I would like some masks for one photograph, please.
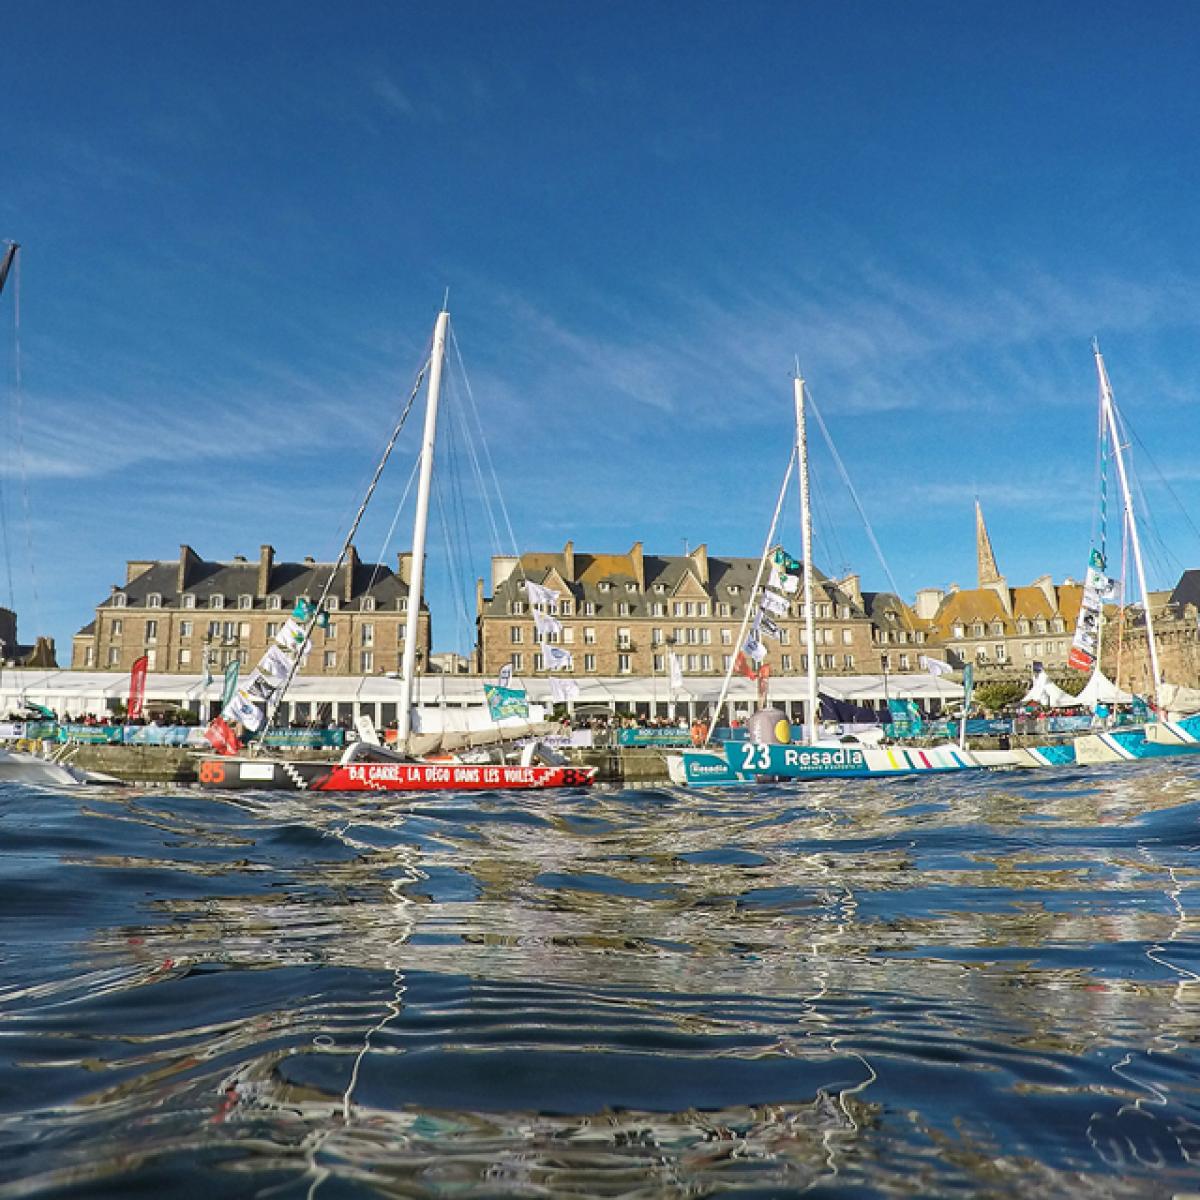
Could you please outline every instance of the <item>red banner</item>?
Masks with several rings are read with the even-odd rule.
[[[221,716],[217,716],[210,723],[203,734],[206,739],[219,754],[228,756],[236,755],[241,748],[241,744],[235,732]]]
[[[131,669],[129,693],[127,707],[128,719],[135,720],[142,716],[148,665],[148,657],[144,655],[135,661]]]
[[[736,672],[752,680],[757,680],[759,677],[759,669],[749,658],[743,651],[739,650],[735,660],[734,668]]]

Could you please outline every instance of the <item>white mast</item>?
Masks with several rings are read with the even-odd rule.
[[[804,395],[804,381],[797,371],[794,381],[797,456],[799,467],[799,479],[803,569],[803,601],[805,625],[805,643],[807,655],[807,702],[805,710],[805,742],[811,744],[817,740],[817,678],[813,603],[812,534]]]
[[[419,618],[421,608],[427,522],[442,371],[449,314],[444,308],[438,315],[433,338],[428,395],[422,445],[419,481],[414,521],[411,576],[409,586],[397,735],[398,748],[405,749],[411,730],[411,707],[413,695]]]
[[[1094,342],[1093,349],[1099,376],[1102,409],[1112,442],[1122,493],[1125,516],[1138,577],[1145,617],[1148,647],[1154,687],[1156,705],[1162,710],[1161,679],[1156,642],[1154,636],[1149,593],[1147,586],[1134,510],[1116,418],[1112,391],[1098,343]]]

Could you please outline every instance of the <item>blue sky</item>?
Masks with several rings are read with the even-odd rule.
[[[903,591],[974,580],[973,497],[982,497],[1000,566],[1014,583],[1082,573],[1091,526],[1096,387],[1088,342],[1100,337],[1118,399],[1140,441],[1135,467],[1155,512],[1147,548],[1154,586],[1200,563],[1196,510],[1200,315],[1198,8],[1191,3],[647,4],[75,4],[17,1],[7,6],[0,145],[0,237],[22,241],[20,397],[14,387],[13,294],[0,298],[0,446],[14,588],[24,638],[50,631],[61,653],[131,558],[172,557],[183,540],[208,557],[253,556],[269,540],[283,557],[332,556],[399,403],[408,392],[444,289],[519,547],[624,550],[636,539],[660,554],[705,541],[714,553],[758,552],[791,437],[790,368],[797,355]],[[824,452],[818,449],[818,566],[859,569],[868,587],[887,584]],[[437,550],[431,563],[438,649],[469,640],[449,597]],[[382,546],[408,467],[398,465],[359,542],[365,556]],[[493,547],[481,519],[459,579],[480,574]],[[21,461],[31,509],[27,547]]]

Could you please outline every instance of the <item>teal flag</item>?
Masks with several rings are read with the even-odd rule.
[[[234,658],[226,667],[224,678],[224,686],[221,703],[222,710],[229,704],[237,688],[240,670],[240,664],[238,659]]]
[[[507,717],[516,717],[527,718],[530,713],[525,690],[505,688],[494,685],[485,685],[484,689],[490,714],[493,720],[500,720]]]
[[[781,547],[774,552],[774,561],[784,572],[799,572],[802,568],[802,563],[786,552],[786,550]]]
[[[974,684],[974,667],[972,663],[967,663],[963,670],[963,681],[964,695],[963,700],[964,714],[970,708],[972,700]]]

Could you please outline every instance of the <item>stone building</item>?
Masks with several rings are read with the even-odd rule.
[[[55,642],[53,638],[38,636],[33,645],[22,645],[19,640],[17,626],[17,614],[10,609],[0,606],[0,665],[53,668],[57,666]]]
[[[1056,586],[1050,576],[1042,576],[1027,586],[1011,587],[998,569],[980,507],[976,502],[977,588],[963,590],[953,583],[948,590],[929,588],[917,591],[915,610],[917,618],[926,631],[928,643],[956,667],[971,662],[984,675],[1018,677],[1028,675],[1034,662],[1041,661],[1049,672],[1065,670],[1082,597],[1082,585],[1068,579]]]
[[[1161,674],[1165,682],[1195,688],[1200,686],[1200,570],[1184,571],[1173,590],[1150,593],[1152,621]],[[1148,696],[1154,693],[1144,612],[1141,604],[1128,606],[1119,613],[1107,609],[1102,638],[1101,656],[1104,672],[1124,690]]]
[[[639,541],[625,554],[579,553],[569,541],[561,551],[493,557],[490,595],[481,579],[477,585],[477,669],[492,677],[507,663],[518,677],[546,674],[524,585],[528,580],[561,593],[555,609],[564,629],[552,638],[573,653],[575,676],[667,676],[670,652],[675,652],[685,675],[722,675],[738,651],[740,631],[759,567],[758,559],[710,556],[703,545],[682,556],[648,556]],[[818,667],[822,674],[877,673],[879,657],[856,577],[834,582],[816,570],[815,597]],[[776,618],[783,634],[779,640],[764,639],[772,675],[799,675],[807,670],[800,599],[793,595],[787,615]]]
[[[95,619],[73,637],[72,669],[126,671],[145,653],[150,671],[187,674],[218,673],[235,657],[245,668],[256,664],[300,596],[315,603],[332,577],[335,563],[276,562],[272,546],[262,545],[257,563],[238,555],[232,562],[203,561],[188,545],[182,545],[178,560],[128,561],[125,583],[97,606]],[[325,602],[330,618],[328,629],[315,631],[305,675],[372,675],[399,671],[402,662],[412,555],[399,555],[397,571],[385,565],[361,562],[352,548]],[[418,626],[418,667],[430,660],[430,615],[423,603]]]

